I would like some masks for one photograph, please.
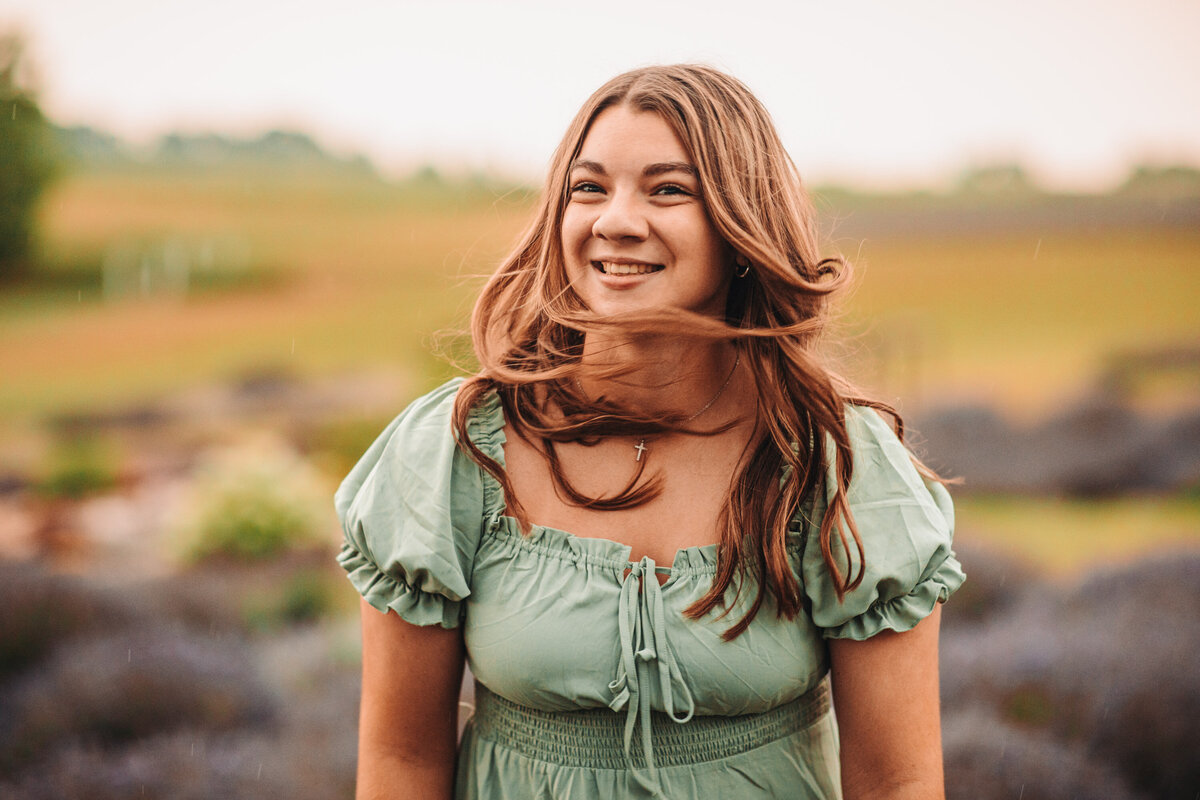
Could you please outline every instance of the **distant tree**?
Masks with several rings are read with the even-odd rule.
[[[960,178],[958,188],[960,193],[992,195],[1003,194],[1032,193],[1038,190],[1030,176],[1020,164],[993,164],[980,166],[967,170]]]
[[[409,180],[416,184],[431,186],[437,186],[443,183],[443,177],[437,168],[431,164],[425,164],[410,175]]]
[[[1131,172],[1118,191],[1125,194],[1155,195],[1165,197],[1194,197],[1200,194],[1200,169],[1192,166],[1182,165],[1156,166],[1152,165],[1138,165]]]
[[[133,156],[128,146],[113,134],[84,125],[55,127],[55,156],[72,167],[101,167],[128,166],[133,160]]]
[[[34,91],[30,86],[24,39],[19,33],[0,33],[0,278],[14,275],[28,268],[35,227],[37,201],[55,173],[54,136],[52,127],[39,108]]]

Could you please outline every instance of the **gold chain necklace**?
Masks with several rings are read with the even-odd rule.
[[[722,395],[732,380],[740,361],[740,351],[738,351],[733,364],[725,380],[716,392],[704,406],[683,421],[684,426],[695,420],[711,408]],[[649,449],[646,445],[645,437],[641,437],[634,447],[636,453],[635,462],[640,462],[644,453]],[[578,378],[576,378],[576,384],[580,391],[586,396],[583,387]]]

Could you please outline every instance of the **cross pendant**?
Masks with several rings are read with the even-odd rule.
[[[635,461],[640,462],[641,459],[644,452],[648,449],[645,445],[645,439],[641,439],[637,445],[633,448],[638,452],[636,456]]]

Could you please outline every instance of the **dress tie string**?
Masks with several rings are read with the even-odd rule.
[[[656,662],[664,709],[671,720],[679,724],[687,723],[694,714],[695,704],[690,690],[683,679],[673,652],[665,636],[667,628],[661,588],[656,576],[655,562],[648,556],[632,563],[622,583],[619,604],[619,632],[621,655],[617,676],[608,686],[614,695],[608,706],[615,711],[627,708],[623,741],[625,755],[634,778],[657,797],[663,797],[653,754],[651,730],[651,701],[649,679],[652,669],[651,662]],[[634,767],[632,756],[633,731],[639,725],[646,775]],[[682,716],[676,716],[674,693],[676,686],[680,692]]]

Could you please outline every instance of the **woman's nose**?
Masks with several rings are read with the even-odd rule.
[[[618,193],[613,195],[602,205],[600,212],[593,225],[592,232],[596,238],[613,241],[623,239],[645,239],[649,232],[648,222],[636,199],[629,194]]]

